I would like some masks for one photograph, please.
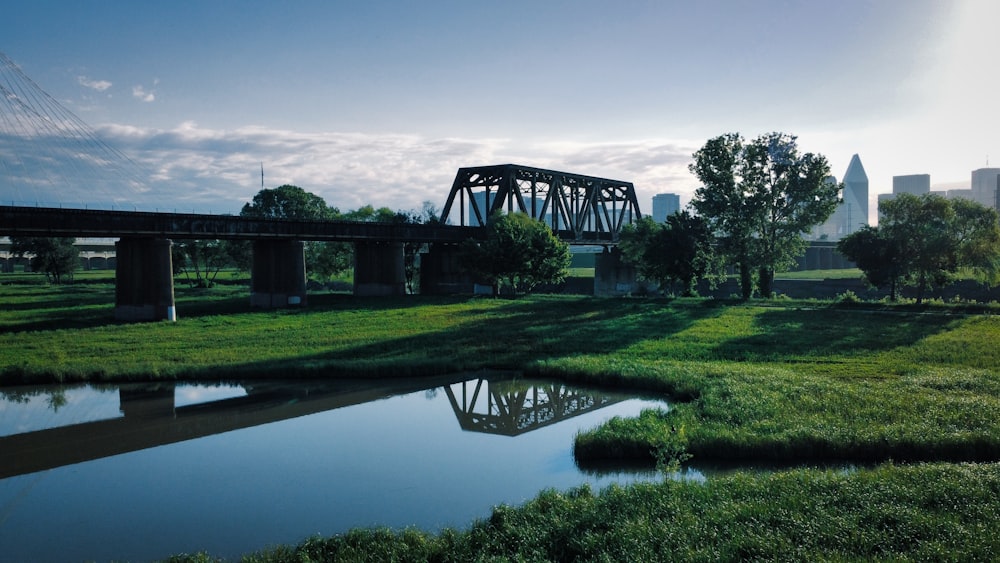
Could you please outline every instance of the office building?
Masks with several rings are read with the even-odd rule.
[[[914,174],[910,175],[893,176],[893,194],[907,193],[918,196],[930,193],[930,174]]]
[[[668,193],[664,193],[655,195],[652,200],[652,217],[655,222],[660,223],[665,221],[666,217],[679,211],[680,209],[680,199],[678,194]]]
[[[838,240],[856,231],[861,227],[868,225],[868,194],[869,188],[867,175],[858,155],[854,154],[852,158],[843,179],[842,201],[827,221],[813,229],[812,238],[818,240]],[[827,182],[836,183],[836,177],[828,177]]]
[[[971,187],[973,200],[985,206],[999,210],[1000,197],[998,197],[998,188],[1000,188],[1000,168],[983,168],[972,171],[972,178]]]

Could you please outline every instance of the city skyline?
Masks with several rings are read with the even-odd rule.
[[[680,5],[643,2],[516,3],[499,6],[438,2],[410,6],[387,3],[303,2],[288,6],[259,2],[184,2],[143,5],[113,1],[94,5],[47,0],[17,6],[17,17],[0,20],[1,50],[44,90],[151,173],[145,197],[184,208],[234,213],[260,189],[262,164],[267,188],[290,182],[315,193],[343,210],[370,204],[398,209],[417,208],[427,199],[440,207],[458,168],[509,162],[633,182],[642,202],[661,192],[680,193],[683,208],[699,184],[687,169],[692,154],[713,136],[736,131],[749,138],[774,130],[797,135],[801,151],[826,155],[833,171],[844,170],[854,154],[860,154],[869,173],[871,200],[891,190],[892,176],[927,172],[935,182],[931,189],[969,188],[970,172],[1000,158],[1000,147],[989,123],[1000,78],[990,67],[992,27],[1000,8],[985,0],[940,3],[930,0],[820,4],[716,2]],[[558,30],[592,30],[581,35]]]

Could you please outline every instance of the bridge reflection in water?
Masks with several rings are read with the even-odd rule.
[[[26,474],[318,413],[443,386],[462,430],[515,436],[625,400],[625,396],[611,397],[550,382],[533,382],[485,377],[470,379],[465,375],[431,379],[363,381],[349,380],[323,381],[250,381],[240,384],[247,395],[176,407],[174,383],[126,384],[118,387],[120,417],[72,424],[0,436],[0,479]],[[17,400],[12,390],[0,390],[2,394]],[[49,401],[55,410],[59,401]]]
[[[537,382],[480,378],[445,387],[448,398],[463,430],[511,436],[516,436],[625,400],[625,396],[614,397],[598,394],[591,390],[583,390],[552,382]]]

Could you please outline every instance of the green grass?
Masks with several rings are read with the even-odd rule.
[[[669,481],[625,487],[614,486],[597,493],[586,487],[563,492],[545,491],[521,507],[500,506],[466,530],[445,530],[435,535],[412,530],[357,530],[327,538],[313,537],[296,546],[279,547],[243,556],[245,562],[354,561],[649,561],[835,560],[839,561],[910,560],[990,561],[1000,557],[1000,536],[996,535],[1000,489],[1000,467],[996,464],[933,464],[907,467],[893,465],[853,471],[798,470],[768,474],[740,473],[699,483]],[[207,554],[175,557],[173,561],[203,562],[212,560]]]

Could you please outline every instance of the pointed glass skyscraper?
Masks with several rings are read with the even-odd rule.
[[[813,239],[837,240],[855,232],[860,228],[869,224],[868,217],[868,193],[869,187],[867,175],[858,155],[854,154],[852,158],[843,179],[842,201],[827,221],[813,229]],[[834,177],[830,180],[836,181]]]

